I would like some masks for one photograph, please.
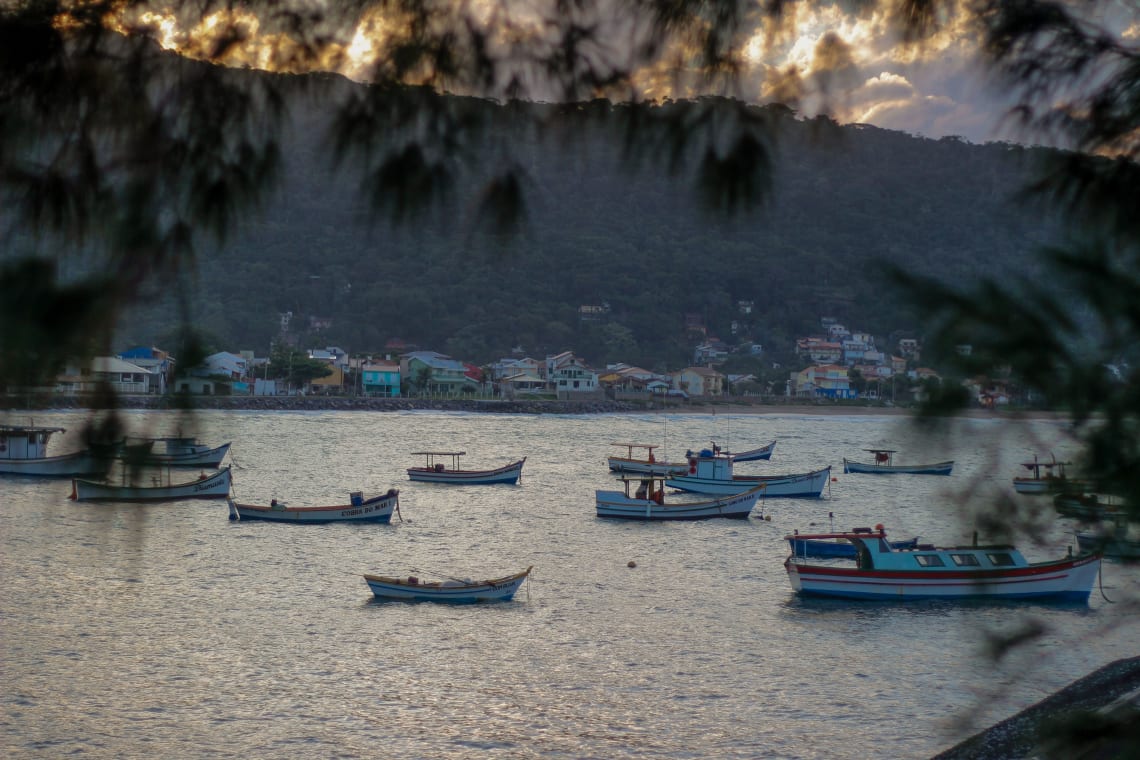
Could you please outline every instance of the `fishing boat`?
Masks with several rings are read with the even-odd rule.
[[[525,457],[495,469],[479,470],[467,470],[459,468],[459,458],[467,453],[462,452],[413,452],[413,455],[425,456],[425,466],[407,468],[407,474],[412,481],[436,483],[471,485],[504,484],[516,484],[520,479]],[[448,457],[452,461],[449,469],[445,461]]]
[[[847,558],[856,557],[856,546],[849,541],[834,539],[813,539],[800,536],[798,530],[791,535],[785,536],[793,555],[803,557],[834,558]],[[888,542],[893,549],[914,549],[918,546],[919,536],[907,539]],[[863,528],[853,528],[852,533],[870,534],[873,530],[869,527]]]
[[[118,501],[166,501],[199,498],[216,498],[228,496],[231,485],[230,467],[226,467],[212,474],[201,474],[198,479],[183,483],[169,483],[169,473],[164,484],[159,477],[152,478],[150,485],[142,485],[136,482],[125,482],[119,485],[115,485],[108,482],[73,479],[73,490],[70,498],[77,501],[111,500]]]
[[[648,475],[621,477],[625,491],[609,490],[597,490],[595,494],[597,517],[642,520],[695,520],[715,518],[727,518],[744,519],[749,516],[765,487],[757,486],[742,493],[697,500],[679,500],[672,496],[666,497],[664,476]],[[631,496],[630,491],[634,484],[637,488]]]
[[[657,445],[633,443],[611,443],[612,446],[626,448],[626,456],[612,455],[607,458],[607,463],[610,470],[614,472],[657,475],[667,475],[687,471],[687,464],[683,462],[673,462],[659,461],[654,454],[654,450],[661,447]]]
[[[141,465],[168,467],[219,467],[232,445],[228,442],[216,447],[199,443],[196,438],[179,436],[173,437],[141,438],[128,438],[118,454],[119,457]]]
[[[750,450],[741,452],[732,452],[726,451],[722,453],[732,457],[735,462],[770,460],[773,453],[776,442],[775,440],[764,446]],[[714,446],[714,450],[718,447]]]
[[[389,489],[386,493],[367,498],[359,491],[350,493],[348,504],[325,506],[288,506],[274,498],[268,505],[258,505],[237,503],[232,498],[228,499],[230,513],[229,519],[234,521],[247,520],[260,520],[301,524],[321,524],[333,522],[390,522],[393,512],[399,510],[398,489]]]
[[[425,581],[415,576],[401,578],[364,574],[364,579],[375,597],[385,600],[422,601],[450,603],[467,603],[509,601],[533,570],[533,565],[522,572],[489,580],[476,580],[452,578],[440,581]]]
[[[1125,560],[1140,560],[1140,534],[1129,531],[1129,522],[1122,517],[1115,521],[1114,526],[1110,529],[1095,531],[1077,531],[1075,535],[1079,550],[1083,553],[1100,553],[1109,558]]]
[[[1053,500],[1055,509],[1060,515],[1088,521],[1098,521],[1104,519],[1114,519],[1125,516],[1125,505],[1123,500],[1117,496],[1104,494],[1073,492],[1063,492],[1055,495]]]
[[[1051,561],[1031,563],[1012,545],[937,547],[923,543],[912,549],[894,549],[889,543],[882,525],[877,525],[872,532],[849,532],[799,535],[803,540],[844,540],[855,546],[856,560],[827,564],[810,564],[805,556],[790,553],[784,564],[793,590],[801,595],[871,600],[953,599],[979,598],[998,599],[1031,599],[1086,603],[1101,566],[1100,554],[1082,554]]]
[[[1035,455],[1034,462],[1026,462],[1020,465],[1029,471],[1031,475],[1012,478],[1013,486],[1016,493],[1034,495],[1052,493],[1064,490],[1070,485],[1066,477],[1065,468],[1069,463],[1058,462],[1053,455],[1051,462],[1039,461]]]
[[[66,432],[65,428],[28,425],[0,425],[0,475],[14,475],[44,477],[69,477],[101,474],[108,469],[109,459],[87,450],[56,456],[47,456],[48,444],[52,435]]]
[[[764,498],[820,498],[830,479],[830,466],[804,473],[777,475],[734,475],[734,456],[717,453],[710,449],[702,449],[697,455],[688,457],[687,470],[683,473],[670,476],[665,481],[666,486],[687,492],[718,495],[738,494],[762,486]]]
[[[930,464],[902,465],[895,465],[893,461],[894,450],[876,449],[864,449],[874,455],[874,463],[860,463],[844,458],[844,473],[885,474],[911,474],[950,475],[954,462],[946,461]]]

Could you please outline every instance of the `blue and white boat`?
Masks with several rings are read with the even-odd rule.
[[[401,578],[363,574],[365,581],[376,598],[386,600],[415,601],[468,604],[482,602],[509,601],[532,572],[533,565],[522,572],[489,580],[476,580],[452,578],[441,581],[425,581],[415,576]]]
[[[705,449],[688,459],[688,470],[683,474],[673,475],[665,479],[665,486],[688,492],[718,495],[736,494],[760,487],[764,498],[820,498],[830,479],[831,466],[804,473],[777,475],[734,475],[734,459],[731,455],[719,454],[710,449]]]
[[[903,465],[894,465],[893,458],[894,450],[874,449],[864,449],[874,455],[874,463],[855,462],[844,458],[844,473],[881,474],[913,474],[950,475],[954,464],[952,460],[929,464]]]
[[[226,497],[231,489],[231,472],[229,466],[210,474],[202,473],[196,480],[180,483],[172,483],[168,472],[165,480],[160,476],[153,476],[149,481],[143,478],[128,479],[119,484],[73,478],[73,490],[70,498],[77,501],[168,501],[188,499],[217,498]]]
[[[359,491],[350,493],[348,504],[321,506],[289,506],[274,499],[267,505],[240,504],[229,498],[230,520],[257,520],[298,524],[321,524],[335,522],[373,522],[390,523],[393,512],[399,510],[398,490],[393,488],[382,494],[367,498]]]
[[[763,486],[758,486],[742,493],[697,500],[665,496],[664,476],[644,475],[637,477],[623,477],[624,491],[608,490],[597,490],[595,496],[597,517],[653,521],[676,520],[700,520],[714,518],[744,519],[749,516],[763,491]],[[631,484],[638,484],[634,494],[630,494]]]
[[[413,455],[425,456],[425,465],[421,467],[411,467],[406,470],[411,481],[465,485],[516,484],[519,480],[526,457],[497,468],[482,470],[467,470],[459,468],[459,458],[467,453],[461,452],[413,452]],[[449,457],[451,461],[450,469],[445,462]]]
[[[775,448],[776,442],[774,439],[772,442],[764,446],[750,450],[741,452],[721,452],[732,457],[735,462],[740,462],[770,460]]]
[[[140,438],[128,438],[118,456],[135,464],[148,466],[196,468],[209,467],[219,467],[231,447],[230,442],[214,447],[200,443],[193,437],[174,436],[174,437]],[[156,449],[156,444],[162,444]]]
[[[790,554],[784,564],[793,590],[801,595],[850,599],[896,601],[923,599],[1028,599],[1064,602],[1087,602],[1101,565],[1101,554],[1068,556],[1058,560],[1030,563],[1014,546],[1006,545],[937,547],[920,543],[913,549],[895,549],[888,543],[884,528],[879,524],[872,533],[852,532],[798,535],[803,540],[837,540],[850,542],[856,548],[855,560],[815,565],[802,555]]]

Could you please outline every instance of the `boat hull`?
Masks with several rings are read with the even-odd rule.
[[[231,486],[231,468],[227,467],[210,476],[186,483],[145,487],[141,486],[122,485],[118,486],[94,481],[74,479],[72,498],[77,501],[93,501],[97,500],[120,501],[165,501],[202,498],[218,498],[227,496]]]
[[[1004,571],[987,570],[980,572],[957,571],[925,572],[890,570],[863,570],[849,566],[831,566],[807,565],[790,557],[785,565],[793,590],[803,596],[890,601],[930,599],[968,599],[1047,600],[1063,602],[1087,602],[1100,568],[1100,556],[1083,556],[1075,559],[1033,564]]]
[[[706,477],[687,474],[666,479],[665,486],[693,493],[719,495],[738,494],[763,485],[763,498],[820,498],[830,478],[830,466],[820,470],[804,473],[775,476],[734,476],[729,479]]]
[[[857,474],[914,474],[937,475],[951,475],[954,462],[950,461],[930,464],[906,465],[881,465],[856,462],[844,459],[844,473]]]
[[[1029,495],[1048,494],[1054,492],[1057,488],[1056,481],[1041,479],[1026,479],[1016,478],[1012,481],[1015,492]]]
[[[393,513],[398,507],[398,490],[392,489],[385,494],[363,500],[358,504],[305,507],[287,507],[280,505],[260,505],[240,504],[229,499],[230,519],[237,521],[254,520],[300,524],[323,524],[335,522],[370,522],[389,523]]]
[[[489,470],[452,470],[423,467],[408,468],[407,473],[410,480],[418,482],[467,485],[514,484],[518,482],[521,476],[522,468],[526,458],[500,468]]]
[[[1109,558],[1131,560],[1140,559],[1140,540],[1136,539],[1103,534],[1091,531],[1080,531],[1075,534],[1080,552],[1098,552]]]
[[[745,519],[749,516],[757,501],[761,491],[755,488],[747,493],[693,502],[658,503],[654,500],[633,498],[619,491],[596,491],[596,513],[598,517],[624,519],[656,521],[675,520],[699,520],[715,518]]]
[[[387,600],[463,604],[486,602],[510,601],[533,569],[528,567],[525,571],[511,576],[479,582],[412,583],[408,580],[367,574],[363,576],[369,588],[377,599]]]
[[[30,459],[0,458],[0,475],[7,475],[37,477],[71,477],[103,474],[108,468],[108,461],[90,453],[81,451],[66,455]]]

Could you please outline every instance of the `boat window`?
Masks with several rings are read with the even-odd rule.
[[[916,554],[915,558],[919,565],[925,567],[940,567],[945,565],[941,557],[937,555],[927,554]]]
[[[972,554],[950,554],[951,558],[955,565],[960,566],[979,566],[979,562],[976,556]]]
[[[987,554],[987,557],[994,566],[1011,566],[1015,564],[1011,554],[1002,552],[1003,553],[991,553]]]

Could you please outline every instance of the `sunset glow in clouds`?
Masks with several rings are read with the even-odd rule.
[[[706,79],[691,67],[685,39],[665,40],[654,63],[631,72],[631,87],[617,99],[611,91],[600,94],[615,99],[657,100],[690,98],[705,94],[735,97],[753,103],[784,102],[806,117],[827,114],[841,123],[862,123],[934,138],[956,135],[973,142],[1022,138],[1002,120],[1011,103],[995,88],[978,61],[978,31],[968,27],[965,16],[939,18],[939,32],[920,47],[905,46],[884,7],[853,4],[811,5],[788,3],[781,24],[756,13],[739,39],[736,79]],[[337,18],[316,45],[273,29],[249,12],[230,7],[181,25],[172,11],[153,6],[129,19],[166,47],[194,57],[211,57],[227,65],[291,71],[331,70],[362,82],[374,75],[374,60],[394,41],[408,41],[407,17],[398,19],[373,7],[350,19]],[[429,15],[428,33],[447,28],[474,28],[488,32],[486,53],[502,65],[497,82],[472,84],[433,77],[434,71],[414,69],[402,76],[404,82],[432,84],[447,91],[506,100],[508,82],[521,83],[522,98],[544,101],[594,97],[594,93],[567,88],[568,74],[546,69],[525,51],[548,51],[559,46],[561,26],[542,23],[555,12],[554,0],[449,2],[426,3],[437,15]],[[629,66],[633,54],[647,39],[636,17],[626,4],[600,4],[606,13],[578,20],[585,27],[604,31],[575,52],[600,75]],[[230,40],[221,55],[210,55],[218,35]],[[1121,38],[1136,39],[1136,27],[1121,24]],[[308,7],[326,9],[319,1]],[[390,75],[391,65],[379,69]]]

